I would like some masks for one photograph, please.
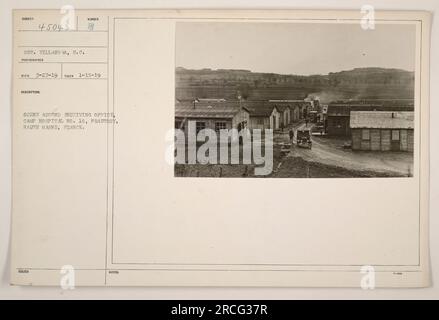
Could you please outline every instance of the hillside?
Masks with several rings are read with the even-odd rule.
[[[245,70],[229,70],[223,69],[213,70],[209,69],[193,70],[176,68],[176,98],[184,100],[198,98],[215,98],[236,99],[239,91],[244,99],[255,100],[284,99],[304,99],[310,96],[319,97],[322,103],[328,103],[336,100],[353,99],[414,99],[414,73],[406,70],[378,68],[357,68],[352,70],[330,73],[326,75],[312,75],[308,76],[275,74],[271,73],[258,73]]]

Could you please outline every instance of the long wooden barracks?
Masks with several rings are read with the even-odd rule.
[[[276,130],[285,128],[290,124],[298,121],[304,118],[311,107],[311,104],[302,100],[293,101],[285,100],[261,101],[227,101],[223,99],[198,99],[189,101],[176,101],[175,108],[175,128],[183,130],[187,133],[187,121],[196,121],[196,128],[197,132],[203,129],[211,129],[217,131],[224,129],[236,129],[240,130],[244,128],[253,129],[271,129]]]
[[[387,111],[351,111],[350,116],[350,126],[352,138],[352,150],[359,150],[384,151],[413,151],[414,147],[414,112],[407,112],[401,111],[397,112]]]

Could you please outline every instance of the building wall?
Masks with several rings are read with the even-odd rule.
[[[270,129],[276,130],[280,128],[280,113],[276,110],[278,109],[274,108],[270,116]]]
[[[244,122],[246,123],[247,128],[249,128],[250,117],[249,113],[245,110],[241,110],[236,114],[232,120],[233,129],[234,128],[238,128],[238,124]]]
[[[351,130],[352,136],[352,149],[355,150],[361,150],[361,142],[362,140],[361,129],[353,129]]]
[[[291,122],[291,110],[288,108],[287,108],[284,113],[285,115],[285,126],[289,125]]]
[[[184,129],[185,135],[189,134],[188,133],[188,122],[191,121],[200,122],[204,122],[205,124],[205,129],[209,128],[210,129],[215,130],[216,126],[216,123],[225,123],[225,129],[231,129],[232,127],[232,119],[218,119],[198,118],[186,118],[188,119],[180,118],[175,118],[175,122],[180,122],[185,120]]]
[[[283,125],[285,128],[288,124],[288,112],[286,109],[283,114],[283,121],[282,119],[283,123]]]
[[[390,151],[391,149],[391,131],[387,129],[382,129],[381,132],[381,150],[384,151]]]
[[[379,151],[381,148],[381,133],[380,129],[371,129],[370,132],[370,150],[375,151]]]
[[[300,108],[296,106],[291,112],[291,118],[292,122],[296,122],[300,120]]]
[[[334,116],[328,115],[327,118],[326,133],[329,135],[341,136],[346,135],[347,137],[350,133],[349,121],[349,117],[347,116]]]
[[[352,150],[375,151],[404,151],[413,152],[414,148],[414,134],[413,129],[364,129],[356,128],[351,130],[352,144]]]
[[[414,150],[414,130],[412,129],[410,130],[408,130],[407,139],[409,140],[407,141],[408,151],[409,151],[413,152]]]
[[[225,124],[225,129],[231,129],[233,128],[238,129],[239,123],[246,122],[246,126],[249,127],[250,118],[249,114],[246,110],[242,110],[236,114],[233,118],[181,118],[175,117],[176,127],[179,122],[185,121],[184,127],[184,131],[187,136],[188,130],[188,121],[202,122],[206,123],[205,124],[205,128],[208,129],[216,130],[217,126],[216,123],[221,123]]]
[[[290,111],[289,109],[285,109],[280,115],[280,121],[283,126],[286,127],[289,125],[290,121]]]
[[[250,117],[249,128],[252,129],[258,129],[262,130],[269,129],[270,125],[270,118],[268,117]]]

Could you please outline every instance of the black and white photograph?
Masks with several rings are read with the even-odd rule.
[[[413,24],[378,23],[368,28],[360,23],[232,22],[180,22],[176,24],[175,115],[175,159],[174,176],[179,177],[239,177],[308,178],[413,177],[415,141],[415,76],[416,30]]]
[[[275,8],[249,6],[242,8],[188,4],[174,8],[110,8],[88,9],[70,6],[21,9],[0,3],[10,18],[3,31],[6,71],[1,76],[5,89],[3,123],[11,129],[4,145],[3,213],[4,238],[2,252],[0,296],[26,298],[85,299],[93,297],[159,299],[167,297],[175,300],[160,307],[165,319],[251,316],[277,318],[279,313],[262,299],[314,299],[429,298],[438,296],[438,241],[439,219],[429,213],[438,209],[435,179],[438,150],[436,121],[438,96],[437,55],[438,24],[432,23],[438,8],[385,0],[349,5],[306,4]],[[223,301],[205,304],[203,299]]]

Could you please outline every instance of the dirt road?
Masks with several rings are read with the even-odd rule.
[[[407,152],[351,151],[353,150],[343,148],[343,143],[349,141],[348,139],[332,138],[326,137],[312,136],[312,149],[306,149],[300,148],[295,145],[286,157],[300,157],[306,161],[317,162],[332,166],[342,167],[350,170],[361,171],[373,171],[386,173],[393,172],[402,175],[410,175],[413,171],[413,153]],[[306,124],[302,124],[298,129],[304,129]]]

